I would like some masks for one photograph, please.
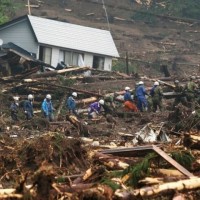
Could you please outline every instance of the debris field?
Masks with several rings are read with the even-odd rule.
[[[138,80],[144,80],[146,89],[151,88],[154,79],[162,80],[161,76],[153,78],[131,76],[121,73],[96,70],[85,67],[76,67],[53,71],[38,72],[39,68],[32,63],[36,61],[28,61],[29,68],[20,73],[1,77],[0,110],[1,110],[0,125],[0,199],[106,199],[192,199],[200,199],[200,139],[199,135],[200,123],[200,112],[197,107],[195,111],[182,105],[178,105],[175,110],[171,109],[173,98],[163,98],[164,111],[160,112],[125,112],[121,98],[125,86],[130,86],[133,91]],[[34,94],[34,118],[28,121],[26,120],[21,106],[19,113],[19,121],[15,122],[11,121],[9,108],[13,96],[20,96],[20,106],[30,93]],[[104,115],[104,112],[95,119],[88,119],[87,110],[89,104],[108,95],[115,95],[116,111],[111,115]],[[43,118],[41,111],[41,103],[47,94],[51,94],[55,110],[55,121],[49,122]],[[79,118],[70,115],[66,107],[66,98],[74,91],[78,93],[78,103]],[[163,78],[163,90],[171,91],[173,78],[168,80]],[[90,75],[85,76],[89,71]]]

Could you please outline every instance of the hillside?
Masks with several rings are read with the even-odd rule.
[[[128,52],[130,58],[135,59],[134,65],[140,66],[145,64],[146,62],[161,63],[171,65],[174,59],[181,65],[185,66],[186,65],[196,66],[200,63],[199,54],[199,49],[200,45],[199,40],[199,34],[200,30],[197,12],[199,9],[197,1],[193,0],[188,3],[188,1],[178,1],[175,3],[169,0],[161,1],[141,0],[131,1],[133,0],[106,0],[105,2],[109,19],[111,32],[113,36],[121,56],[124,57],[126,52]],[[108,29],[105,12],[102,5],[102,1],[98,0],[50,0],[42,1],[32,0],[29,2],[33,5],[39,5],[39,8],[31,8],[32,15],[36,15],[69,22],[72,23],[104,29]],[[16,3],[20,3],[20,9],[15,9],[15,17],[27,14],[28,9],[25,7],[26,1],[24,0],[16,0]],[[188,18],[197,18],[193,20]],[[184,20],[180,18],[184,16]]]

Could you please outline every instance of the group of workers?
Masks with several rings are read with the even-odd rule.
[[[159,85],[159,81],[155,81],[152,88],[148,94],[146,90],[143,81],[139,81],[136,85],[135,90],[131,92],[130,87],[125,87],[125,92],[123,98],[124,104],[124,108],[126,111],[141,112],[147,111],[147,110],[155,112],[158,110],[162,111],[162,103],[163,93],[162,89]],[[196,83],[194,82],[195,78],[194,76],[191,76],[189,81],[185,87],[180,85],[178,80],[175,80],[174,85],[175,83],[174,90],[176,93],[181,94],[176,96],[173,104],[173,108],[175,108],[177,104],[181,103],[186,106],[190,106],[193,107],[194,105],[195,94],[197,87]],[[88,108],[88,118],[96,118],[100,113],[103,108],[105,114],[112,114],[115,110],[114,97],[110,95],[105,97],[105,98],[95,102],[91,103]],[[54,117],[53,112],[54,114],[55,109],[52,104],[51,99],[51,95],[47,94],[45,99],[43,101],[41,107],[43,115],[48,121],[53,121]],[[66,100],[66,108],[68,109],[69,113],[74,115],[78,117],[79,115],[77,111],[76,100],[78,96],[76,92],[72,92],[72,93]],[[23,104],[23,109],[26,119],[28,120],[32,119],[34,115],[33,108],[33,102],[34,96],[30,93],[27,100]],[[18,121],[19,97],[15,96],[12,103],[10,107],[12,120]]]

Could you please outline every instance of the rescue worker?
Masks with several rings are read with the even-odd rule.
[[[53,111],[55,110],[53,107],[51,100],[51,98],[52,98],[50,94],[47,94],[45,99],[44,100],[42,104],[42,109],[44,117],[49,121],[53,121],[54,119]]]
[[[134,101],[137,106],[138,99],[137,98],[137,93],[136,92],[139,85],[138,81],[135,85],[134,96]]]
[[[20,97],[17,96],[13,97],[13,99],[14,100],[11,104],[10,108],[11,112],[11,117],[13,121],[20,121],[18,119],[17,112],[18,114],[19,104],[19,98]]]
[[[158,111],[157,110],[158,107],[161,112],[162,110],[162,98],[163,94],[162,90],[159,85],[159,82],[156,81],[150,92],[150,94],[152,98],[153,113],[154,112]]]
[[[173,109],[175,109],[176,106],[180,103],[181,103],[185,106],[188,106],[188,103],[186,97],[184,96],[184,92],[185,92],[184,88],[180,85],[178,80],[175,80],[174,82],[175,86],[174,90],[176,93],[180,93],[181,94],[176,97],[175,98],[173,105]]]
[[[147,100],[145,96],[146,95],[148,95],[145,89],[143,81],[140,81],[139,84],[138,89],[137,87],[136,93],[138,101],[138,109],[142,112],[143,112],[143,108],[146,112],[148,108]]]
[[[130,89],[130,87],[125,87],[124,102],[124,106],[126,111],[129,111],[138,112],[137,106],[135,105],[131,96]]]
[[[32,119],[34,115],[33,112],[33,100],[34,98],[32,94],[29,94],[28,96],[28,100],[25,101],[23,107],[26,118],[26,120],[28,120]]]
[[[115,108],[116,107],[114,101],[114,99],[115,93],[114,96],[110,95],[104,97],[104,105],[102,105],[103,108],[106,116],[106,114],[112,114],[110,115],[114,114]]]
[[[96,118],[97,116],[98,115],[99,115],[101,108],[104,104],[106,102],[102,99],[97,102],[95,102],[91,104],[90,105],[88,109],[88,118],[92,119],[90,118]]]
[[[70,114],[75,114],[73,115],[78,116],[77,110],[76,107],[76,103],[75,99],[77,98],[77,93],[75,92],[74,91],[70,97],[69,96],[66,102],[66,105],[68,109]]]
[[[186,98],[191,107],[194,107],[193,103],[194,105],[195,96],[197,88],[198,87],[194,81],[195,80],[195,76],[191,76],[190,79],[191,80],[187,83],[186,88]]]

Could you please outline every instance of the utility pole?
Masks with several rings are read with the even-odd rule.
[[[31,11],[30,0],[28,0],[28,14],[31,15]]]
[[[128,52],[126,52],[126,74],[129,75],[129,63]]]

